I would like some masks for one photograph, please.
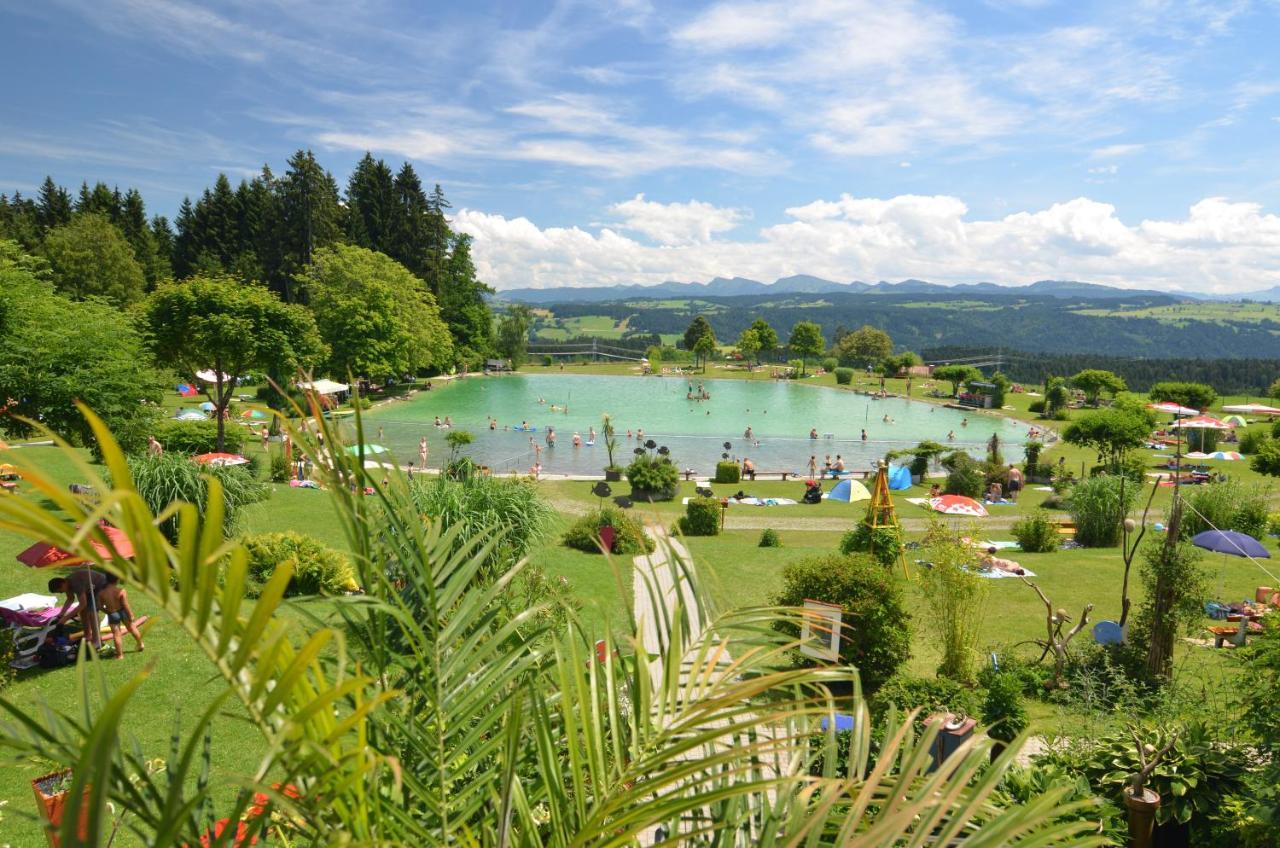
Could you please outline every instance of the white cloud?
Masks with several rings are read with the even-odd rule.
[[[459,212],[456,226],[474,237],[476,261],[485,279],[498,287],[628,284],[739,275],[767,281],[794,273],[809,273],[836,280],[921,278],[944,283],[982,279],[1021,284],[1044,278],[1077,279],[1123,286],[1191,291],[1240,292],[1274,285],[1280,277],[1280,215],[1266,213],[1258,204],[1210,198],[1193,205],[1183,219],[1123,223],[1114,206],[1083,197],[990,220],[970,220],[966,204],[956,197],[905,195],[883,199],[844,195],[787,209],[785,222],[760,229],[750,240],[727,240],[714,237],[729,228],[723,210],[707,204],[659,204],[637,197],[610,207],[623,228],[643,233],[659,243],[655,246],[629,237],[617,228],[540,228],[524,217],[511,219],[470,209]],[[662,214],[675,219],[663,230]]]
[[[1090,154],[1090,158],[1097,159],[1121,157],[1138,153],[1145,149],[1145,144],[1114,144],[1094,149]]]
[[[619,220],[621,228],[642,233],[661,245],[684,245],[709,242],[715,235],[733,230],[742,221],[749,216],[741,210],[717,207],[709,203],[692,200],[685,203],[675,202],[665,204],[647,200],[642,193],[629,200],[614,204],[609,207],[610,214]]]
[[[1119,167],[1118,165],[1113,164],[1102,166],[1092,167],[1088,169],[1088,173],[1096,175],[1114,175],[1118,173]]]

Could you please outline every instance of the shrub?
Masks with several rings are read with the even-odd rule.
[[[824,370],[829,373],[835,371],[839,364],[839,360],[834,357],[828,357],[821,360],[821,365]]]
[[[496,539],[487,559],[491,569],[505,569],[529,554],[547,532],[555,511],[538,493],[535,485],[527,480],[469,476],[457,483],[442,476],[433,478],[420,475],[409,481],[409,492],[418,513],[436,518],[445,529],[461,526],[455,548],[467,543],[479,536]]]
[[[844,534],[839,545],[840,553],[847,555],[862,552],[871,553],[880,564],[890,568],[896,563],[903,548],[903,544],[900,532],[895,527],[882,527],[874,530],[863,521]]]
[[[290,531],[252,535],[245,538],[243,544],[249,556],[249,582],[247,593],[249,597],[256,597],[279,565],[287,561],[292,563],[294,573],[287,590],[288,594],[335,595],[358,589],[353,568],[346,556],[304,534]]]
[[[12,628],[6,628],[0,631],[0,692],[7,688],[16,678],[16,670],[10,665],[17,658],[17,651],[15,641],[16,630]]]
[[[442,471],[442,477],[452,481],[464,481],[476,477],[479,467],[477,463],[469,457],[465,456],[449,460]]]
[[[981,465],[966,453],[958,451],[950,454],[942,461],[948,472],[943,491],[947,494],[962,495],[973,498],[980,498],[983,493],[985,478]]]
[[[1258,446],[1250,460],[1250,467],[1258,473],[1270,476],[1280,476],[1280,439],[1272,438],[1264,441]]]
[[[696,497],[690,499],[686,507],[686,515],[680,521],[680,530],[683,534],[691,536],[711,536],[718,535],[720,531],[721,505],[717,499],[709,497]]]
[[[971,683],[975,676],[978,656],[977,645],[990,582],[978,575],[976,567],[977,551],[940,518],[935,516],[931,520],[923,541],[923,553],[930,566],[921,570],[918,576],[923,592],[924,606],[930,612],[927,622],[942,650],[938,674],[963,683]]]
[[[733,484],[740,482],[741,468],[736,462],[728,461],[721,461],[717,463],[714,483],[724,483]]]
[[[1029,403],[1028,407],[1028,411],[1032,413],[1040,414],[1045,411],[1046,405],[1044,400],[1036,400]]]
[[[840,385],[847,385],[851,384],[855,373],[853,369],[845,367],[836,367],[834,372],[836,383]]]
[[[1216,451],[1220,437],[1219,430],[1192,428],[1186,431],[1186,445],[1188,451],[1198,451],[1208,453]]]
[[[550,367],[554,364],[554,360],[552,356],[548,355],[544,355],[542,359],[542,364],[546,367]]]
[[[798,377],[802,370],[804,363],[802,359],[788,359],[788,365],[793,371],[792,377]]]
[[[757,547],[774,548],[778,548],[782,547],[782,542],[778,533],[772,528],[765,528],[762,533]]]
[[[975,690],[945,677],[918,677],[907,674],[900,674],[887,681],[874,696],[871,704],[879,713],[892,706],[903,712],[918,709],[917,723],[921,724],[929,715],[940,712],[949,712],[959,715],[976,717],[980,714],[981,702]]]
[[[1241,454],[1252,454],[1256,453],[1263,443],[1267,441],[1269,437],[1265,430],[1257,428],[1251,428],[1246,430],[1239,438],[1238,449]]]
[[[610,552],[621,555],[636,555],[653,552],[656,546],[652,538],[645,534],[640,523],[616,507],[605,507],[580,518],[571,525],[562,538],[563,544],[571,548],[589,553],[597,553],[601,551],[600,531],[605,527],[612,527],[616,535]]]
[[[258,481],[242,467],[200,466],[185,455],[167,453],[161,456],[139,455],[128,458],[128,467],[134,486],[153,513],[158,514],[172,503],[179,501],[194,504],[201,514],[205,514],[208,497],[208,478],[212,477],[221,484],[223,496],[223,532],[229,536],[235,533],[244,506],[266,499],[270,492],[269,486]],[[177,516],[171,516],[158,526],[171,540],[176,538],[178,523]],[[111,485],[121,485],[124,481],[113,481]]]
[[[1072,489],[1068,498],[1068,506],[1077,527],[1076,540],[1085,547],[1113,547],[1119,544],[1122,522],[1132,507],[1138,488],[1130,484],[1122,487],[1120,476],[1100,475],[1078,482]]]
[[[1280,535],[1280,512],[1272,512],[1268,518],[1268,533],[1271,535]]]
[[[156,425],[154,436],[167,452],[189,455],[196,455],[217,451],[217,426],[215,421],[180,421],[172,419],[164,419]],[[228,452],[239,452],[243,448],[245,436],[243,427],[229,426],[225,429],[224,442],[224,450]]]
[[[854,666],[859,670],[864,692],[874,692],[910,657],[910,619],[904,601],[901,587],[892,574],[867,555],[827,555],[807,558],[790,563],[782,571],[782,590],[772,599],[779,606],[801,607],[807,598],[840,605],[843,611],[839,655],[841,663]],[[794,639],[800,636],[795,620],[783,620],[774,626]]]
[[[1021,680],[1013,674],[996,674],[988,679],[986,696],[982,709],[982,722],[987,725],[988,735],[995,739],[1006,742],[1012,741],[1028,726],[1029,720],[1023,701],[1023,685]]]
[[[278,453],[271,456],[270,477],[271,481],[277,483],[282,483],[286,482],[290,479],[292,472],[289,461],[283,453]]]
[[[1039,509],[1014,523],[1011,533],[1024,551],[1032,553],[1045,553],[1057,550],[1060,542],[1060,535],[1057,530],[1057,526],[1043,509]]]
[[[1229,480],[1221,482],[1187,488],[1192,491],[1183,497],[1191,508],[1183,511],[1180,529],[1181,538],[1188,539],[1199,533],[1209,529],[1232,530],[1259,538],[1268,531],[1268,493],[1262,488]]]
[[[638,456],[627,468],[625,474],[633,490],[633,497],[642,497],[652,500],[669,500],[674,497],[679,483],[679,471],[667,456],[645,454]]]

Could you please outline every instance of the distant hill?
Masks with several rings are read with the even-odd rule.
[[[945,285],[914,279],[895,282],[880,281],[874,284],[858,281],[843,283],[808,275],[792,275],[768,283],[741,277],[717,277],[705,283],[669,281],[654,285],[595,286],[589,287],[521,288],[497,292],[496,297],[503,300],[539,304],[566,303],[589,303],[641,299],[724,297],[787,294],[927,294],[1034,295],[1064,298],[1118,299],[1149,296],[1169,296],[1169,293],[1146,290],[1123,289],[1079,281],[1044,280],[1023,286],[1008,286],[991,282]],[[1226,299],[1280,300],[1280,286],[1270,290]]]

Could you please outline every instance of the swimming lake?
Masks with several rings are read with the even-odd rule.
[[[854,392],[782,381],[719,380],[682,377],[636,377],[518,374],[435,383],[435,389],[377,409],[365,416],[366,440],[386,446],[401,464],[417,460],[419,438],[428,437],[431,467],[443,464],[449,452],[443,438],[450,430],[434,426],[435,417],[450,418],[454,429],[471,431],[476,440],[461,452],[498,472],[527,471],[534,461],[534,444],[541,446],[542,471],[555,474],[600,475],[607,460],[601,428],[602,413],[612,414],[618,445],[614,462],[626,466],[638,444],[637,433],[668,447],[677,466],[709,474],[725,451],[735,459],[748,455],[759,471],[803,471],[814,454],[820,466],[827,455],[843,457],[848,470],[870,469],[888,451],[930,439],[981,455],[993,433],[998,433],[1007,459],[1020,459],[1027,425],[1000,417],[959,411],[901,398],[877,399]],[[546,448],[547,428],[555,428],[556,447]],[[594,446],[587,446],[589,427],[597,432]],[[576,449],[571,442],[576,431],[585,443]],[[708,400],[688,399],[704,390]],[[743,437],[750,426],[753,439]]]

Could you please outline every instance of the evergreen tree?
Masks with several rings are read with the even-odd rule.
[[[353,171],[349,179],[347,191],[347,242],[390,255],[397,212],[397,202],[394,178],[390,169],[383,160],[375,160],[367,151]]]
[[[189,197],[184,197],[176,219],[176,232],[171,253],[171,263],[175,278],[184,279],[193,273],[200,250],[195,209]]]
[[[419,178],[410,163],[405,162],[395,177],[396,213],[394,217],[390,243],[384,251],[425,281],[428,276],[428,266],[425,248],[428,241],[429,223],[429,203]]]
[[[298,299],[299,294],[288,281],[288,277],[309,265],[316,249],[341,240],[341,212],[336,184],[331,176],[321,168],[310,150],[298,150],[288,161],[288,169],[279,185],[281,216],[282,269],[287,276],[283,279],[285,300],[290,301]]]
[[[450,329],[454,342],[454,351],[458,361],[468,364],[477,364],[493,350],[493,316],[484,296],[494,291],[476,278],[476,271],[470,253],[470,236],[451,234],[452,249],[446,258],[445,274],[441,296],[438,300],[442,317]]]
[[[425,251],[425,278],[432,293],[440,301],[442,287],[445,281],[445,268],[448,258],[451,232],[446,212],[451,206],[445,198],[441,187],[437,182],[427,202],[427,211]]]
[[[171,276],[175,236],[169,221],[165,216],[157,215],[152,219],[151,226],[152,236],[156,247],[157,259],[168,272],[165,276]]]
[[[144,272],[148,290],[154,288],[158,281],[169,275],[168,263],[159,257],[154,235],[151,230],[147,220],[143,199],[136,189],[131,188],[125,193],[119,228],[133,250],[135,259]]]
[[[111,223],[118,225],[122,216],[122,199],[118,191],[108,188],[106,184],[99,181],[90,192],[86,183],[82,183],[79,198],[76,205],[75,212],[82,214],[97,214],[105,216]]]
[[[55,184],[51,177],[47,176],[38,193],[38,211],[37,220],[42,231],[46,232],[70,222],[72,214],[72,202],[70,193],[65,189]]]
[[[42,234],[38,222],[38,208],[34,201],[22,197],[21,192],[15,192],[0,211],[0,222],[5,236],[16,241],[28,251],[33,251],[40,245]]]
[[[277,182],[270,168],[264,165],[262,172],[250,182],[242,182],[237,194],[240,217],[239,221],[241,254],[239,262],[245,276],[261,280],[278,293],[284,294],[285,286],[281,277],[284,273],[282,247],[280,238],[281,222],[280,199],[277,192]]]
[[[206,190],[200,202],[204,207],[202,219],[203,228],[202,251],[208,253],[224,269],[232,269],[240,252],[239,237],[239,212],[235,194],[225,173],[219,173],[212,191]]]

